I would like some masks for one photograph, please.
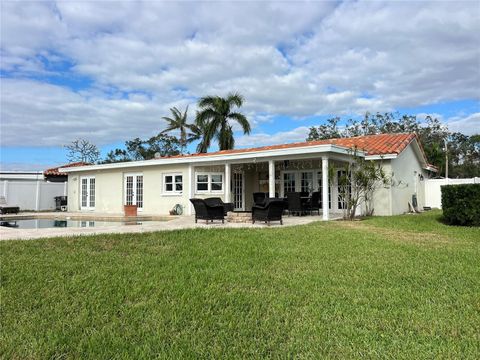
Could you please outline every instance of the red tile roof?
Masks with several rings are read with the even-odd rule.
[[[82,162],[74,162],[76,163],[72,163],[57,167],[48,169],[43,171],[44,176],[66,176],[69,174],[65,173],[59,172],[59,168],[63,168],[74,167],[82,166],[91,165],[90,163]]]
[[[360,150],[365,151],[367,155],[376,155],[399,154],[416,138],[416,134],[398,133],[400,134],[384,134],[361,136],[346,138],[329,139],[294,143],[242,149],[226,150],[208,153],[199,153],[175,156],[173,157],[195,157],[217,155],[239,154],[244,153],[282,149],[294,148],[321,145],[336,145],[349,148],[357,148]]]

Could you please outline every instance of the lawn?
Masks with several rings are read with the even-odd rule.
[[[480,359],[480,228],[449,227],[439,222],[440,212],[430,212],[425,214],[371,219],[359,222],[320,222],[305,226],[257,229],[201,229],[143,234],[95,236],[28,241],[0,241],[1,277],[1,309],[0,358],[38,358],[72,359],[85,358],[353,358],[449,358]]]

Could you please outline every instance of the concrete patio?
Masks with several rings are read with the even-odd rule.
[[[262,223],[233,223],[217,221],[207,224],[203,220],[195,224],[194,216],[155,216],[146,214],[133,219],[139,221],[147,221],[140,225],[125,225],[121,224],[113,226],[55,228],[27,229],[12,228],[0,226],[0,240],[25,240],[56,237],[75,236],[102,234],[112,234],[139,233],[174,230],[197,228],[219,229],[220,228],[267,228],[302,225],[322,220],[321,212],[320,215],[306,216],[283,216],[284,225],[280,225],[279,222],[272,222],[269,226]],[[34,217],[38,219],[69,219],[73,220],[86,219],[93,221],[121,221],[125,219],[122,214],[95,214],[89,213],[85,214],[73,213],[50,213],[22,213],[18,215],[10,215],[2,216],[1,219],[11,221],[24,219]],[[340,214],[331,214],[331,219],[334,220],[342,218]]]

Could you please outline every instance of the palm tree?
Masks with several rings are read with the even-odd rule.
[[[160,133],[164,134],[172,131],[179,130],[180,132],[180,137],[179,141],[180,143],[181,153],[184,154],[187,145],[189,141],[187,137],[187,131],[190,129],[191,125],[187,123],[187,118],[188,106],[187,106],[183,115],[176,107],[170,108],[171,114],[172,112],[172,117],[161,117],[168,122],[167,128]]]
[[[234,107],[240,108],[243,104],[244,100],[243,96],[237,93],[230,93],[224,98],[217,96],[207,96],[200,99],[198,105],[200,110],[197,114],[197,118],[196,123],[204,125],[204,132],[201,144],[205,150],[210,146],[212,139],[216,138],[220,150],[226,150],[233,149],[235,141],[234,140],[232,127],[229,120],[233,120],[240,124],[244,134],[249,134],[251,130],[250,125],[246,117],[241,113],[233,111]]]
[[[198,115],[198,110],[197,112],[197,116],[195,122],[195,123],[189,125],[190,132],[188,136],[187,142],[191,142],[195,141],[200,140],[200,141],[197,146],[196,151],[198,153],[206,153],[208,149],[208,147],[203,140],[204,136],[206,132],[206,123],[202,121],[200,121]]]

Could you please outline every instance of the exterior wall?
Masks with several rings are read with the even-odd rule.
[[[392,211],[391,215],[403,214],[409,211],[408,203],[412,201],[412,195],[416,194],[417,198],[418,208],[421,209],[425,206],[425,196],[424,185],[428,175],[427,171],[423,169],[419,160],[412,147],[413,146],[409,146],[395,159],[391,160],[392,172],[393,170],[395,185],[391,188],[392,194]],[[422,175],[424,180],[421,180],[420,175]]]
[[[373,208],[374,210],[373,215],[376,216],[388,216],[392,214],[392,191],[391,187],[380,185],[374,193],[373,198]],[[390,176],[392,172],[391,161],[389,160],[382,160],[382,167],[386,175]],[[363,203],[360,208],[357,212],[357,214],[364,214],[365,209],[365,205]]]

